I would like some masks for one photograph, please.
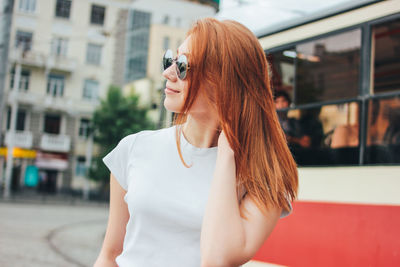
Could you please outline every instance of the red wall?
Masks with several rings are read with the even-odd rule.
[[[322,266],[326,267],[331,266],[400,266],[400,206],[378,205],[369,205],[299,202],[293,204],[293,213],[287,217],[280,220],[274,231],[254,258],[256,260],[291,266]]]

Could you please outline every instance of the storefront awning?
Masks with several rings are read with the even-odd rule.
[[[33,159],[36,158],[36,151],[34,150],[24,149],[16,147],[13,150],[13,157],[16,158],[29,158]],[[8,157],[7,156],[7,148],[5,147],[1,147],[0,150],[0,156]]]
[[[67,169],[68,167],[68,159],[67,154],[57,153],[49,153],[37,152],[37,156],[36,158],[35,165],[39,168],[43,169],[56,170],[63,171]]]

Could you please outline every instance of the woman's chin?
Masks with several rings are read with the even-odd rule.
[[[177,101],[170,101],[167,97],[164,101],[164,105],[165,109],[171,112],[178,113],[180,113],[181,108],[182,110],[182,105],[177,104],[179,103],[174,103]]]

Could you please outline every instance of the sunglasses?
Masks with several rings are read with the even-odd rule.
[[[186,55],[181,55],[176,58],[173,58],[173,53],[169,48],[165,53],[163,57],[163,64],[164,70],[168,69],[175,61],[176,65],[176,71],[177,75],[180,80],[184,80],[186,78],[187,74],[187,70],[190,69]]]

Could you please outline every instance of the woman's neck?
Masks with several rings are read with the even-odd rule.
[[[220,132],[219,128],[219,124],[217,120],[209,118],[202,116],[199,119],[194,116],[188,115],[186,122],[183,126],[183,133],[185,137],[192,145],[196,147],[205,148],[217,146],[218,136],[219,132]]]

